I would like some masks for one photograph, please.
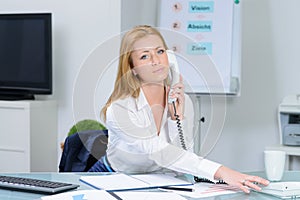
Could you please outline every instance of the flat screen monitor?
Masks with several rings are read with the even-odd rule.
[[[0,99],[8,100],[27,99],[34,99],[34,94],[47,95],[52,94],[52,28],[51,13],[10,13],[8,14],[0,14]]]

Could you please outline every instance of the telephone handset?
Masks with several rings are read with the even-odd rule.
[[[170,92],[168,93],[171,93],[172,89],[171,89],[173,85],[174,85],[180,81],[179,70],[178,64],[177,61],[175,54],[172,50],[166,50],[168,57],[168,59],[170,67],[170,80],[171,78]],[[168,103],[171,103],[176,101],[176,98],[172,98],[168,97]]]
[[[172,50],[166,50],[170,67],[170,76],[171,82],[169,94],[172,92],[172,86],[179,82],[180,80],[179,68],[175,54]],[[174,115],[176,119],[177,123],[178,131],[179,133],[179,137],[182,148],[186,150],[187,149],[185,143],[183,135],[183,132],[179,116],[176,112],[175,101],[176,103],[176,98],[171,98],[169,95],[168,97],[168,103],[172,103],[173,105],[174,111]]]

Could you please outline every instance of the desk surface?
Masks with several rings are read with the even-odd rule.
[[[93,189],[93,188],[79,181],[80,176],[85,174],[83,173],[21,173],[13,174],[7,173],[3,175],[11,175],[23,177],[36,178],[54,181],[68,182],[78,184],[80,185],[79,190],[89,189]],[[220,200],[235,199],[245,200],[243,199],[252,200],[264,200],[279,199],[274,197],[267,195],[255,192],[251,192],[250,194],[246,194],[242,193],[238,193],[232,194],[206,198],[200,198],[203,199],[208,199],[212,200],[216,199]],[[0,189],[0,199],[7,200],[29,200],[38,199],[44,195],[39,194],[29,193],[14,191]],[[300,171],[286,171],[282,181],[300,181]],[[252,174],[261,176],[265,178],[265,174],[262,172],[254,172],[250,174]],[[95,175],[98,173],[94,173]]]

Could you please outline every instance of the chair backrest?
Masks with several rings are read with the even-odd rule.
[[[87,131],[78,132],[66,138],[59,166],[59,172],[85,172],[89,170],[93,166],[96,161],[102,157],[106,153],[108,138],[108,130],[89,130]]]

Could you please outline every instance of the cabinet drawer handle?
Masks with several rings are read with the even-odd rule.
[[[24,153],[25,151],[26,150],[11,148],[6,148],[0,147],[0,151],[14,152]]]

